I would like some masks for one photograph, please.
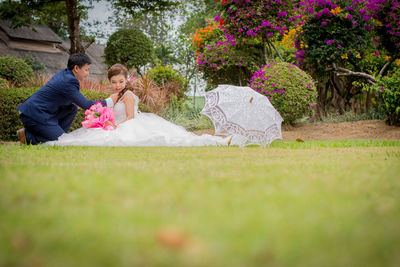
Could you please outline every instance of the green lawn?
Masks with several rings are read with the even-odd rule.
[[[400,266],[400,141],[320,141],[303,143],[275,142],[268,148],[209,147],[195,148],[98,148],[76,147],[58,148],[0,145],[0,266],[245,266],[305,266],[309,267],[340,266]]]

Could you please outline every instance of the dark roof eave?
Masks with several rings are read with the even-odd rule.
[[[49,43],[62,44],[62,42],[60,41],[44,40],[38,40],[26,38],[14,37],[8,35],[11,41],[16,40],[30,41],[35,42],[45,43]]]

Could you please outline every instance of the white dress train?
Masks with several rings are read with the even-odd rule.
[[[205,134],[199,136],[193,133],[189,132],[184,128],[174,124],[153,113],[144,113],[138,112],[138,105],[139,99],[134,93],[128,90],[125,94],[131,94],[135,97],[134,114],[134,118],[119,124],[115,130],[108,131],[98,128],[80,128],[74,131],[62,135],[55,141],[46,142],[45,145],[58,146],[226,146],[231,138],[226,136],[226,138]],[[115,117],[116,125],[126,119],[126,111],[124,102],[120,100],[114,106]]]

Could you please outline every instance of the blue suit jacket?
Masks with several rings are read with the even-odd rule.
[[[74,104],[84,109],[89,109],[91,105],[99,101],[91,101],[86,99],[81,93],[79,89],[79,82],[76,78],[71,70],[65,69],[55,74],[45,85],[32,95],[23,103],[17,107],[20,112],[34,120],[46,125],[57,125],[58,123],[57,114],[61,106],[67,106]],[[106,100],[101,100],[102,104],[106,106]]]

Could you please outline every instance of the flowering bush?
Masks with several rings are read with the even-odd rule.
[[[400,57],[400,0],[368,0],[367,6],[369,14],[376,20],[374,26],[379,37],[380,42],[391,54],[395,54]]]
[[[114,112],[112,109],[105,107],[104,108],[100,101],[96,103],[97,104],[92,105],[89,109],[85,111],[85,119],[82,123],[83,128],[101,128],[105,130],[113,130],[115,126]]]
[[[196,53],[197,54],[204,51],[204,46],[213,44],[215,39],[221,39],[222,31],[217,29],[221,29],[217,22],[213,21],[211,21],[204,27],[196,30],[194,34],[191,37]]]
[[[259,42],[250,40],[244,40],[241,42],[237,42],[233,37],[224,35],[223,29],[214,26],[206,31],[203,31],[204,28],[198,31],[203,34],[201,38],[195,35],[193,40],[197,56],[197,65],[199,70],[203,72],[205,78],[209,85],[217,85],[223,83],[238,85],[246,84],[254,71],[256,71],[263,62],[262,57],[262,48]]]
[[[255,0],[251,1],[247,0],[236,0],[226,1],[216,0],[222,4],[223,16],[222,22],[224,24],[228,34],[235,36],[258,37],[272,37],[277,34],[283,34],[298,16],[294,16],[294,1],[270,0]],[[221,20],[221,16],[219,16],[215,19]]]
[[[256,91],[267,96],[271,103],[279,112],[283,118],[285,123],[293,124],[295,120],[300,119],[306,116],[310,119],[313,115],[313,107],[315,104],[317,94],[315,84],[313,80],[309,75],[293,64],[282,62],[284,63],[271,63],[263,66],[256,72],[254,74],[250,82],[250,87]]]
[[[295,14],[295,5],[296,1],[268,0],[217,0],[217,2],[221,2],[220,8],[222,13],[215,18],[223,28],[227,38],[233,38],[237,40],[250,39],[258,39],[262,44],[260,48],[264,56],[265,63],[268,59],[273,53],[272,49],[274,46],[271,40],[274,36],[283,35],[288,28],[294,25],[299,16]]]
[[[312,68],[316,69],[318,74],[323,75],[325,72],[325,68],[333,62],[342,62],[346,60],[357,63],[362,57],[363,52],[370,44],[370,24],[368,24],[369,17],[366,14],[362,1],[355,0],[351,1],[345,0],[326,0],[322,1],[316,0],[310,0],[301,2],[301,7],[304,17],[304,23],[295,43],[297,50],[298,63],[302,64],[305,58]]]
[[[204,52],[198,56],[197,61],[199,69],[204,73],[204,77],[209,84],[216,85],[226,83],[236,85],[240,85],[247,84],[251,76],[259,67],[263,62],[262,48],[259,43],[249,40],[243,43],[233,44],[224,38],[224,41],[218,41],[211,46],[207,46]]]
[[[387,121],[389,125],[396,125],[400,126],[400,68],[396,72],[389,76],[386,76],[378,80],[378,81],[373,87],[377,93],[379,97],[383,100],[383,107],[388,117]]]
[[[21,59],[14,57],[8,57],[0,56],[0,77],[7,80],[11,81],[15,86],[21,86],[26,80],[34,75],[34,73],[31,67],[22,59]]]

